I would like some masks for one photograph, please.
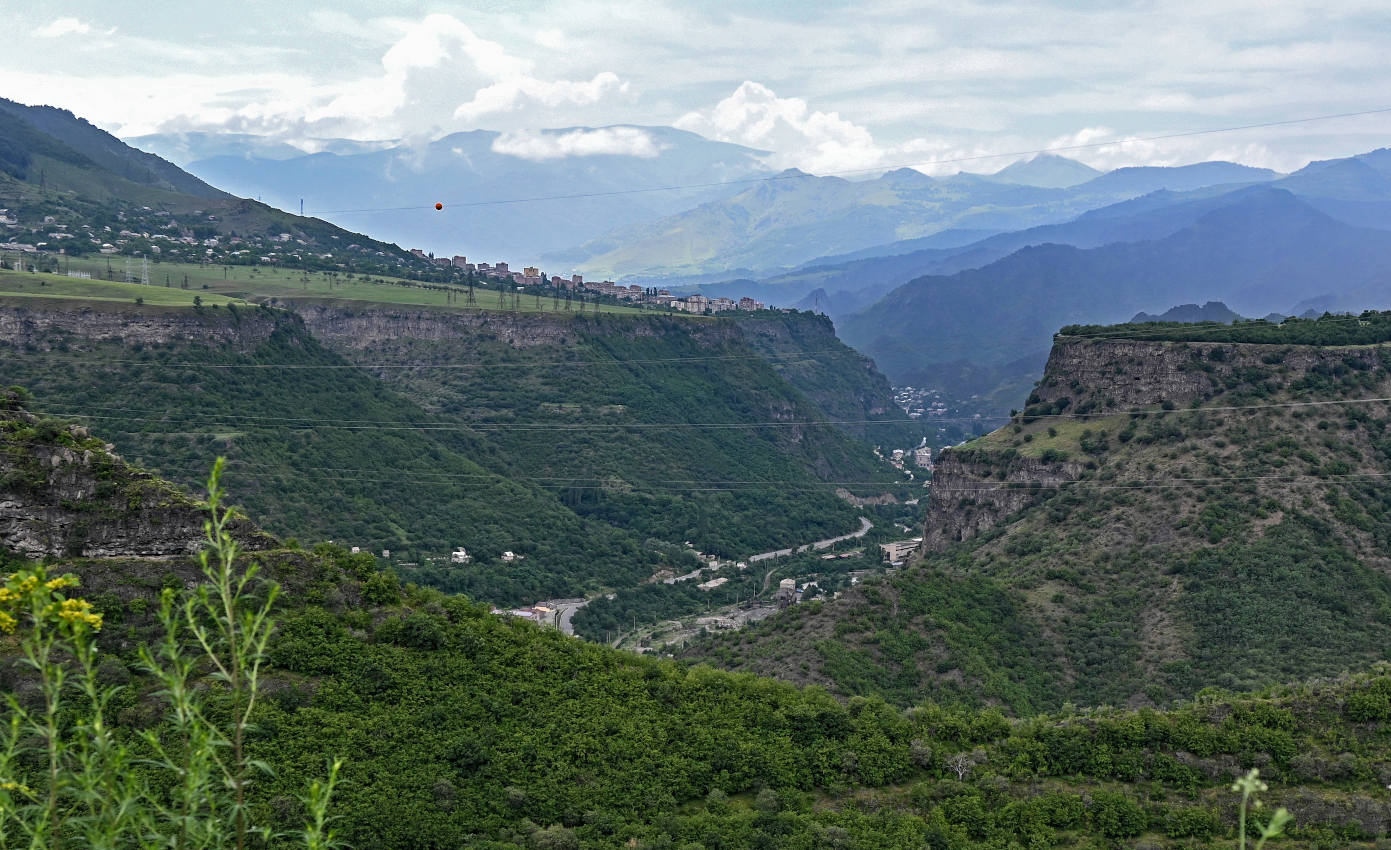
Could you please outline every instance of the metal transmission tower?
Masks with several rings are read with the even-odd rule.
[[[126,256],[124,264],[124,283],[133,283],[134,281],[131,266],[131,261],[129,256]]]
[[[150,284],[149,269],[149,262],[147,257],[142,256],[141,273],[141,283],[148,286]]]

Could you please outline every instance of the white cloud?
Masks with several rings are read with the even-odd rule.
[[[537,31],[534,36],[534,39],[537,44],[547,49],[556,51],[565,50],[568,46],[569,42],[564,32],[558,29],[551,28]]]
[[[628,83],[610,70],[577,79],[553,78],[540,74],[526,52],[483,37],[452,14],[432,14],[416,20],[378,19],[373,22],[379,59],[374,70],[370,61],[335,78],[322,79],[284,71],[111,75],[106,84],[142,94],[114,103],[92,92],[82,79],[44,73],[35,78],[36,100],[61,102],[125,135],[190,130],[246,132],[290,140],[314,137],[382,138],[429,137],[477,126],[486,119],[506,117],[488,128],[582,124],[582,109],[628,94]],[[81,26],[94,33],[98,30],[75,19],[61,19],[46,27],[44,33],[78,33]],[[347,29],[347,22],[333,18],[328,23],[338,31]],[[372,33],[366,27],[353,36],[364,39]],[[55,97],[66,89],[72,96]]]
[[[746,80],[734,92],[711,109],[687,113],[675,122],[676,127],[716,139],[771,150],[774,164],[779,167],[797,166],[813,173],[873,167],[883,160],[885,152],[877,146],[868,130],[831,112],[812,111],[802,98],[779,97],[767,86]]]
[[[432,14],[415,23],[397,24],[401,34],[381,58],[382,76],[359,79],[342,85],[339,95],[309,111],[310,120],[356,119],[364,123],[392,118],[433,120],[433,127],[450,120],[470,125],[491,114],[519,111],[526,107],[592,106],[611,94],[627,92],[627,84],[612,72],[604,71],[587,80],[545,80],[533,74],[533,60],[510,54],[502,44],[478,36],[472,28],[450,14]],[[410,129],[397,126],[397,133]]]
[[[671,0],[429,4],[452,14],[382,13],[385,4],[356,0],[286,4],[273,21],[212,0],[187,0],[188,14],[167,20],[123,19],[121,40],[104,37],[105,7],[88,0],[56,12],[36,11],[15,26],[36,37],[10,40],[0,58],[7,96],[64,106],[123,134],[171,129],[232,129],[287,138],[432,136],[473,127],[504,131],[531,128],[673,123],[711,136],[775,150],[773,163],[826,172],[1045,147],[1049,139],[1104,124],[1117,129],[1103,140],[1363,109],[1384,101],[1383,81],[1391,70],[1391,6],[1383,0],[1216,0],[1070,4],[1032,0],[966,0],[930,8],[919,0],[864,0],[855,4],[696,4]],[[1246,151],[1286,167],[1297,158],[1340,156],[1385,144],[1391,118],[1370,117],[1143,145],[1132,143],[1074,155],[1100,164],[1178,161]],[[932,172],[994,169],[1002,160],[922,167]],[[63,37],[64,67],[53,71],[48,52]]]
[[[598,74],[590,81],[571,81],[567,80],[545,81],[526,75],[521,75],[497,82],[477,91],[471,100],[458,106],[452,115],[457,119],[472,124],[487,115],[518,110],[529,102],[547,107],[557,107],[565,105],[588,106],[598,103],[611,93],[627,94],[628,86],[613,73],[605,71]]]
[[[662,148],[647,132],[635,127],[615,127],[596,130],[577,130],[559,133],[524,131],[501,134],[490,147],[494,152],[534,161],[552,160],[575,156],[616,155],[649,158],[658,156]]]
[[[70,35],[83,35],[91,32],[91,25],[74,17],[63,17],[55,20],[45,26],[34,31],[34,35],[43,38],[58,38]]]

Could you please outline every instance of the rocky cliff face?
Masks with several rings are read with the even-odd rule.
[[[201,548],[206,514],[196,502],[172,485],[125,465],[111,445],[90,437],[84,428],[45,420],[21,410],[0,410],[0,546],[25,558],[64,557],[108,558],[117,557],[168,557],[189,555]],[[236,520],[231,530],[246,549],[268,549],[276,542],[245,520]]]
[[[413,362],[432,355],[417,344],[467,340],[472,344],[499,342],[515,350],[554,347],[561,358],[570,349],[604,340],[674,338],[703,349],[739,344],[765,356],[772,369],[844,431],[874,444],[897,445],[914,442],[919,431],[893,402],[891,385],[870,360],[839,341],[827,318],[801,314],[713,319],[651,315],[636,316],[429,310],[405,307],[351,307],[303,304],[293,307],[316,339],[348,360],[360,363]],[[796,418],[797,412],[786,404],[767,413],[772,420]]]
[[[928,552],[942,552],[952,544],[971,539],[989,531],[1017,512],[1038,502],[1041,492],[1078,479],[1084,465],[1076,462],[1049,462],[1015,453],[989,453],[958,449],[944,452],[935,468],[924,531],[923,547]]]
[[[808,314],[760,314],[738,320],[744,335],[753,348],[767,355],[774,370],[810,399],[845,431],[875,445],[904,446],[913,444],[921,432],[894,402],[891,385],[872,360],[847,346],[836,337],[834,326],[827,317]]]
[[[401,340],[444,341],[468,336],[497,339],[517,349],[577,344],[584,335],[617,333],[635,337],[654,337],[669,333],[688,334],[712,344],[736,337],[738,332],[729,322],[695,321],[658,316],[635,316],[585,315],[491,311],[458,311],[378,306],[350,307],[300,304],[292,306],[315,337],[334,350],[360,350],[388,346]]]
[[[1035,428],[1071,421],[1085,424],[1113,414],[1137,411],[1186,410],[1228,393],[1233,404],[1255,403],[1315,378],[1361,374],[1370,376],[1384,367],[1390,349],[1383,346],[1341,347],[1057,338],[1044,373],[1019,421]],[[934,476],[924,540],[926,551],[941,551],[953,544],[980,536],[1065,482],[1077,480],[1086,473],[1086,459],[1060,459],[1057,452],[1029,452],[1042,440],[1014,448],[997,439],[942,452]]]
[[[249,349],[265,341],[281,322],[294,319],[276,311],[231,308],[165,309],[148,307],[137,310],[79,306],[68,309],[50,307],[34,308],[20,307],[0,308],[0,340],[30,351],[50,351],[80,344],[84,341],[115,341],[130,345],[158,345],[179,342],[202,342],[233,346],[240,350]]]
[[[1267,383],[1273,391],[1292,378],[1317,370],[1366,369],[1381,366],[1380,348],[1356,348],[1187,342],[1164,342],[1058,337],[1051,352],[1042,380],[1028,402],[1034,412],[1108,413],[1166,403],[1179,408],[1209,400],[1217,394],[1245,384]]]

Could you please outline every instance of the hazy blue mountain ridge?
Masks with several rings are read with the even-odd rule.
[[[1028,159],[1016,162],[990,175],[990,179],[1000,182],[1028,185],[1050,188],[1066,188],[1087,182],[1103,173],[1083,163],[1054,154],[1042,153]]]
[[[1236,192],[1183,228],[1163,238],[1086,249],[1056,244],[1030,246],[985,266],[948,275],[925,275],[895,289],[872,307],[838,322],[840,337],[873,358],[894,383],[931,384],[945,371],[959,371],[960,364],[988,367],[1004,365],[1046,347],[1055,328],[1066,324],[1122,321],[1158,302],[1172,304],[1220,299],[1245,316],[1287,310],[1307,299],[1324,295],[1330,309],[1365,309],[1391,304],[1391,290],[1375,285],[1391,272],[1391,244],[1380,231],[1352,227],[1328,217],[1283,189],[1265,188]]]
[[[1217,322],[1228,324],[1242,318],[1220,301],[1210,301],[1200,306],[1195,303],[1178,305],[1169,309],[1161,314],[1153,315],[1143,312],[1138,313],[1130,320],[1130,324],[1153,322],[1169,322],[1188,323]]]
[[[645,134],[651,141],[654,157],[605,154],[526,158],[507,153],[500,133],[481,130],[451,134],[428,144],[398,143],[386,148],[343,140],[320,140],[326,151],[287,157],[276,147],[263,151],[250,142],[186,164],[190,171],[233,192],[258,198],[283,209],[297,211],[302,198],[308,211],[345,226],[366,230],[381,238],[443,254],[456,253],[490,262],[504,260],[516,265],[536,263],[544,253],[588,241],[613,228],[665,216],[737,189],[717,185],[768,173],[762,152],[662,126],[552,129],[536,135],[540,146],[560,146],[559,138],[572,133],[624,132]],[[216,144],[174,136],[141,139],[154,148],[218,151]],[[560,257],[544,268],[551,273],[568,273],[571,267]],[[446,205],[440,213],[432,209],[436,201]]]
[[[749,268],[768,272],[808,265],[816,257],[874,250],[880,254],[899,253],[892,243],[924,238],[945,230],[1012,231],[1069,220],[1082,213],[1157,190],[1186,191],[1218,185],[1242,185],[1276,179],[1276,172],[1229,163],[1203,163],[1172,168],[1122,168],[1067,189],[1002,183],[986,176],[963,173],[945,178],[933,178],[910,169],[899,169],[870,180],[854,181],[789,172],[729,197],[662,219],[623,228],[565,254],[583,269],[608,276],[709,273],[722,268]]]

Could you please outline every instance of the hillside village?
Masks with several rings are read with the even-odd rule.
[[[585,281],[582,275],[547,275],[534,265],[515,271],[505,261],[472,263],[464,256],[436,257],[419,248],[403,251],[393,246],[348,242],[337,234],[315,235],[298,230],[256,234],[229,229],[223,217],[201,209],[183,215],[147,206],[115,210],[108,224],[100,217],[65,214],[61,208],[23,221],[20,212],[0,207],[0,225],[5,231],[0,242],[0,266],[20,271],[31,270],[67,273],[66,258],[93,255],[139,260],[140,271],[131,271],[128,262],[121,271],[108,262],[107,279],[147,283],[149,263],[176,262],[232,266],[259,265],[315,271],[354,271],[457,284],[512,285],[527,291],[542,289],[568,297],[587,297],[699,315],[768,309],[765,303],[751,298],[708,297],[698,294],[680,296],[667,289],[618,284],[611,280]],[[88,277],[91,272],[77,271],[71,276]]]
[[[612,298],[619,301],[652,305],[695,314],[703,314],[738,310],[751,311],[766,309],[765,303],[749,297],[734,299],[725,297],[711,298],[698,294],[683,296],[674,295],[667,289],[616,284],[613,280],[585,281],[583,275],[573,274],[568,277],[557,275],[547,275],[537,267],[528,266],[519,271],[512,270],[507,262],[500,261],[494,264],[469,262],[466,256],[434,257],[419,249],[411,249],[410,253],[419,258],[428,260],[436,266],[475,275],[477,279],[497,283],[511,283],[521,287],[549,287],[558,292],[585,293]]]

